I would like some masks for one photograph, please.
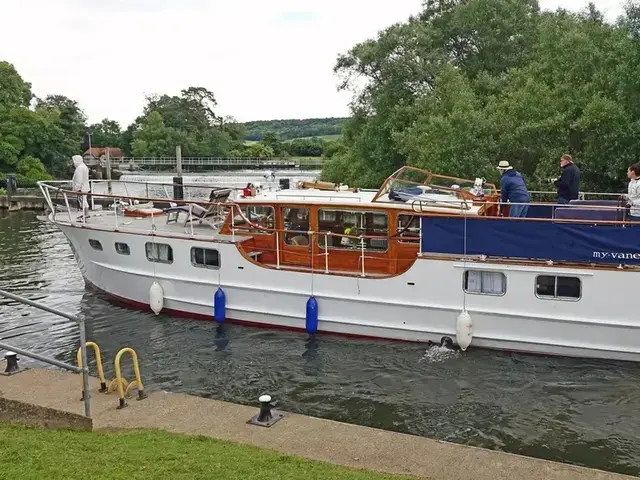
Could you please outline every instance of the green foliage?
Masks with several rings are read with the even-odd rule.
[[[0,196],[2,196],[6,195],[7,192],[6,191],[4,188],[0,188]]]
[[[321,156],[324,151],[324,146],[325,142],[321,139],[317,137],[311,137],[313,138],[295,139],[283,145],[288,153],[293,156]]]
[[[100,123],[93,124],[88,127],[88,129],[91,134],[91,142],[92,146],[118,148],[125,149],[125,140],[124,135],[118,122],[104,118]],[[88,143],[84,146],[88,148]],[[132,141],[129,138],[129,143]]]
[[[388,480],[406,478],[307,460],[256,447],[198,436],[177,435],[161,431],[146,430],[103,433],[64,430],[38,429],[12,425],[0,425],[0,460],[2,464],[2,478],[64,480],[84,479],[88,476],[108,480],[121,480],[169,478],[174,479],[260,480],[283,479]]]
[[[5,61],[0,61],[0,108],[5,108],[28,107],[32,99],[31,86],[29,83],[25,82],[15,69],[13,65]]]
[[[255,144],[250,144],[244,147],[244,149],[239,156],[247,158],[270,158],[274,156],[274,152],[273,148],[267,145],[260,143],[253,143]]]
[[[29,84],[23,81],[12,65],[5,62],[0,62],[0,171],[15,171],[20,164],[22,169],[20,176],[27,181],[48,178],[45,174],[42,165],[50,172],[63,171],[69,163],[71,155],[77,153],[82,139],[82,131],[85,118],[75,102],[63,96],[50,96],[42,100],[38,99],[34,110],[29,107],[32,96]]]
[[[191,87],[182,91],[180,96],[156,95],[149,96],[143,114],[126,133],[122,135],[123,143],[130,134],[132,154],[136,156],[175,156],[175,146],[180,145],[184,156],[228,156],[232,150],[241,148],[241,141],[244,130],[230,117],[225,118],[217,117],[214,111],[217,104],[213,93],[201,87]]]
[[[507,159],[523,172],[531,188],[549,188],[548,179],[559,175],[558,156],[570,151],[583,172],[583,190],[619,190],[625,187],[625,167],[639,159],[640,143],[640,38],[637,27],[640,9],[636,3],[627,5],[626,14],[614,25],[606,24],[593,4],[577,15],[563,11],[541,13],[533,0],[427,0],[420,15],[382,31],[376,39],[360,43],[338,58],[335,70],[343,79],[342,88],[353,91],[352,117],[344,126],[344,147],[325,164],[322,178],[375,188],[398,167],[408,164],[446,174],[469,177],[482,176],[497,181],[496,162]],[[353,80],[365,78],[365,86]]]
[[[52,179],[51,175],[47,172],[45,167],[39,159],[30,156],[26,156],[19,160],[16,166],[16,172],[20,175],[28,179],[38,181]]]
[[[337,135],[341,133],[345,118],[312,118],[310,119],[295,119],[277,120],[257,121],[247,122],[243,124],[246,129],[244,136],[244,140],[258,141],[263,140],[265,135],[276,132],[281,140],[287,140],[305,137],[316,137],[328,135]]]

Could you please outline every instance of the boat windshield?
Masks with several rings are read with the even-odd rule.
[[[484,178],[477,178],[473,180],[434,174],[428,171],[412,167],[403,167],[389,177],[378,191],[373,200],[376,201],[382,197],[393,199],[400,193],[401,196],[418,196],[424,193],[450,196],[454,198],[459,197],[459,192],[464,192],[462,197],[488,197],[497,193],[496,185],[487,183]]]

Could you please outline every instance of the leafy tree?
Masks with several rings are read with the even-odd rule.
[[[282,141],[298,138],[341,134],[343,124],[346,118],[311,118],[309,119],[295,119],[273,120],[267,120],[247,122],[242,125],[247,130],[243,136],[245,140],[260,141],[264,139],[265,135],[273,132],[277,133]]]
[[[109,147],[124,148],[124,142],[123,133],[119,124],[117,121],[110,120],[105,118],[99,123],[93,124],[88,127],[88,129],[91,134],[91,142],[92,146],[101,147]]]
[[[523,172],[530,186],[548,188],[547,179],[559,175],[558,157],[570,151],[583,171],[583,189],[618,190],[624,187],[626,166],[637,160],[640,143],[640,38],[636,35],[640,8],[634,3],[627,5],[626,14],[614,25],[607,24],[593,4],[577,15],[563,11],[541,13],[535,0],[427,0],[420,15],[382,31],[377,38],[359,44],[337,59],[335,70],[343,79],[342,88],[352,91],[352,117],[344,126],[343,149],[333,154],[323,169],[323,179],[356,182],[362,186],[377,186],[396,169],[405,163],[446,174],[474,177],[480,175],[497,181],[496,162],[507,159]]]
[[[48,180],[52,178],[50,174],[46,171],[45,167],[39,159],[29,156],[25,156],[17,162],[16,169],[17,173],[31,180]]]
[[[281,154],[282,148],[279,136],[279,134],[275,132],[267,132],[263,137],[261,143],[267,147],[271,148],[275,156],[279,156]]]
[[[272,148],[263,144],[259,143],[255,143],[246,146],[241,156],[248,158],[270,158],[274,156],[274,152]]]
[[[0,61],[0,108],[5,109],[19,107],[28,107],[32,99],[31,84],[24,81],[18,73],[13,65],[5,61]]]
[[[285,144],[286,149],[288,153],[294,156],[320,156],[323,154],[324,144],[323,140],[319,138],[315,137],[308,139],[310,138],[295,139]]]
[[[134,155],[140,157],[154,157],[171,156],[175,155],[175,147],[180,144],[185,149],[187,139],[185,134],[171,127],[167,127],[161,114],[157,111],[152,111],[142,122],[138,130],[133,134],[132,149]]]
[[[201,156],[227,156],[230,150],[240,146],[242,130],[231,117],[219,118],[214,111],[217,104],[213,93],[202,87],[190,87],[181,91],[180,96],[157,95],[148,96],[143,113],[123,135],[125,142],[130,137],[132,153],[136,155],[174,155],[176,145],[180,145],[184,155]],[[167,139],[161,140],[162,134]]]

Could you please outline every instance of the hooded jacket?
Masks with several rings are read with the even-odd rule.
[[[72,181],[72,190],[85,193],[90,191],[89,178],[89,169],[84,163],[82,156],[78,155],[74,155],[72,158],[75,169]]]
[[[509,201],[512,203],[530,203],[530,196],[522,175],[514,169],[508,169],[502,175],[500,180],[501,200],[503,204]]]
[[[631,207],[630,210],[630,215],[636,217],[640,217],[640,179],[631,179],[628,186],[628,191],[627,200]]]

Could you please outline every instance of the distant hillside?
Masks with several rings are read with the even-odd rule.
[[[255,121],[245,123],[246,131],[245,140],[253,141],[257,141],[261,140],[264,134],[271,132],[279,133],[281,140],[288,140],[297,138],[331,136],[340,135],[342,130],[342,125],[346,118],[312,118],[310,119],[291,119],[277,120]]]

